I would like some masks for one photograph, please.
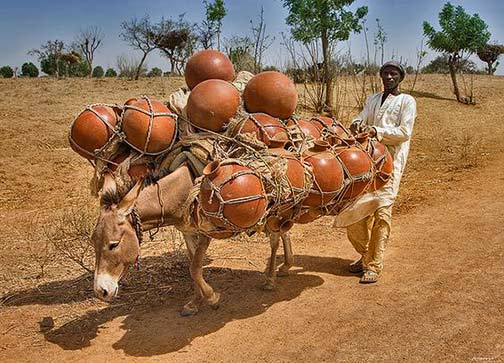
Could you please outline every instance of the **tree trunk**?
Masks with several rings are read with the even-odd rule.
[[[321,41],[322,39],[322,47],[324,64],[323,81],[324,81],[326,90],[325,95],[325,101],[326,111],[332,116],[333,104],[333,94],[332,79],[332,75],[330,71],[330,63],[329,46],[329,42],[326,31],[323,31]]]
[[[493,66],[493,62],[491,61],[489,61],[487,62],[488,66],[488,70],[487,68],[488,74],[489,75],[493,75],[494,71]]]
[[[138,80],[139,78],[141,69],[144,62],[147,56],[147,53],[144,52],[143,56],[140,62],[138,67],[137,68],[135,76],[135,80]]]
[[[450,55],[449,58],[449,66],[450,74],[454,88],[454,93],[456,97],[458,102],[462,102],[461,99],[459,90],[456,77],[456,68],[457,56],[455,55]]]

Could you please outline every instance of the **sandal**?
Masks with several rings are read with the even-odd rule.
[[[349,265],[349,272],[354,273],[361,273],[364,271],[363,266],[363,259],[361,256],[361,258],[353,262]]]
[[[364,284],[376,283],[378,281],[379,275],[375,271],[371,270],[365,270],[359,281],[359,283]]]

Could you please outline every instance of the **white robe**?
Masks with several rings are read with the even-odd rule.
[[[353,122],[362,120],[362,124],[372,126],[377,130],[377,140],[386,145],[393,158],[393,172],[391,180],[382,188],[374,192],[365,194],[353,205],[335,217],[334,227],[344,227],[357,222],[374,213],[378,208],[388,206],[393,204],[398,193],[401,179],[406,164],[410,146],[410,141],[416,116],[416,102],[412,96],[405,94],[400,94],[396,96],[389,94],[383,105],[380,105],[383,92],[369,96],[363,109]]]

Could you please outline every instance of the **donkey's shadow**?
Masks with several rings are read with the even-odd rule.
[[[192,285],[185,267],[180,268],[179,277],[176,272],[168,289],[166,272],[154,266],[166,261],[165,256],[147,257],[145,261],[146,269],[128,279],[122,295],[111,305],[103,309],[91,311],[57,328],[44,333],[46,339],[66,350],[77,350],[91,345],[91,341],[97,337],[101,329],[106,327],[107,323],[118,317],[125,317],[121,327],[126,332],[112,347],[133,356],[154,356],[180,350],[196,338],[210,334],[222,328],[230,321],[244,319],[262,314],[275,303],[295,299],[305,290],[322,285],[324,281],[321,277],[309,273],[310,271],[347,276],[346,267],[350,261],[337,258],[298,255],[293,273],[287,277],[279,279],[277,289],[271,292],[258,289],[264,280],[263,272],[222,268],[207,268],[204,273],[213,287],[222,294],[221,307],[215,311],[206,306],[194,317],[184,318],[179,315],[180,308],[192,295]],[[37,296],[30,291],[21,292],[6,305],[42,304],[47,305],[84,301],[92,297],[91,278],[81,278],[75,280],[55,282],[38,287],[38,291],[46,291],[45,295]],[[60,297],[53,292],[64,291]]]

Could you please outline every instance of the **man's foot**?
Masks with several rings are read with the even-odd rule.
[[[363,266],[363,259],[361,256],[361,258],[353,262],[349,265],[349,272],[354,273],[361,273],[364,271]]]
[[[359,281],[359,283],[364,284],[376,283],[378,281],[379,275],[375,271],[369,270],[365,270]]]

